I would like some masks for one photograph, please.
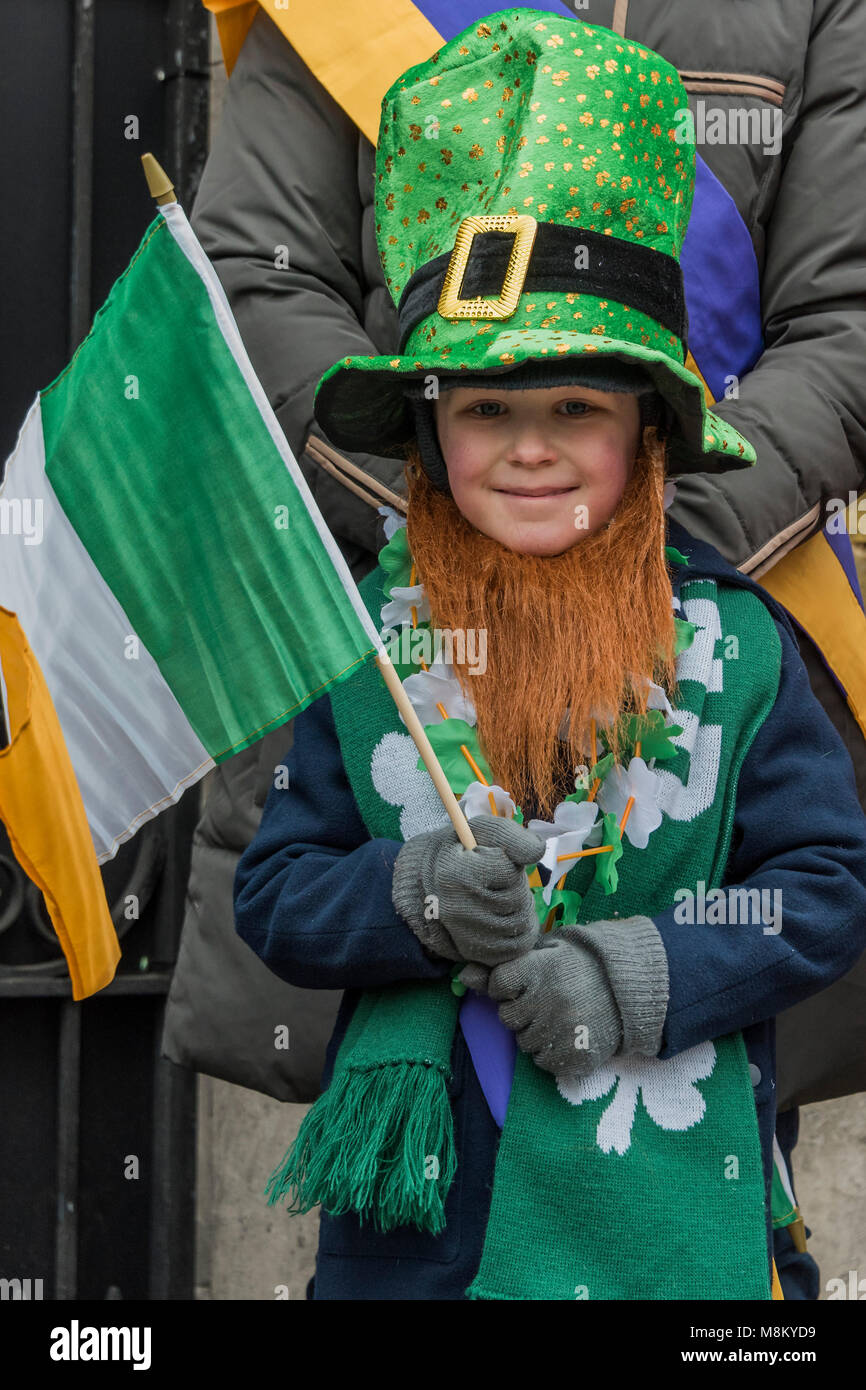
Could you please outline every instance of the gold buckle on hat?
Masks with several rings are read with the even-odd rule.
[[[497,319],[506,318],[515,313],[524,284],[537,228],[537,220],[527,213],[466,217],[461,221],[446,272],[438,306],[439,315],[448,318],[476,318]],[[495,298],[480,296],[470,299],[459,299],[459,293],[474,238],[478,233],[492,230],[516,233],[500,294]]]

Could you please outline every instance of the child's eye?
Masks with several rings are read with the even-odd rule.
[[[573,411],[565,412],[576,415],[582,415],[590,411],[591,407],[589,403],[581,400],[568,400],[562,403],[565,407],[578,407]]]
[[[493,401],[485,401],[483,402],[477,403],[471,408],[470,413],[474,413],[486,407],[493,407],[496,412],[498,413],[501,403]],[[495,415],[488,414],[479,418],[495,418]]]

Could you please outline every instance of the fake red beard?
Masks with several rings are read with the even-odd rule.
[[[646,711],[647,675],[674,697],[675,669],[671,579],[664,554],[665,529],[663,501],[665,449],[653,427],[646,427],[632,474],[611,522],[557,557],[520,554],[478,531],[460,512],[452,498],[436,490],[422,470],[416,447],[408,451],[408,540],[418,581],[425,586],[434,628],[455,632],[486,631],[486,669],[481,673],[455,657],[454,671],[476,710],[479,742],[496,780],[517,801],[549,819],[564,790],[572,790],[575,766],[591,763],[590,719],[610,733],[618,762],[629,750],[621,735],[628,714]],[[466,637],[465,651],[479,651],[479,643]]]

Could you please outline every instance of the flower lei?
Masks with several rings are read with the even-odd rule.
[[[658,779],[653,769],[656,761],[674,757],[678,751],[671,739],[684,731],[672,721],[673,711],[662,688],[648,679],[647,713],[631,715],[626,724],[627,737],[635,746],[628,767],[616,767],[604,733],[591,718],[589,736],[592,764],[575,767],[575,790],[555,807],[553,823],[532,819],[528,827],[547,841],[540,863],[550,875],[543,885],[536,866],[528,873],[542,930],[576,923],[582,895],[563,886],[570,868],[577,860],[592,856],[595,860],[594,879],[607,895],[617,892],[623,834],[635,848],[646,848],[650,836],[663,821],[657,801]],[[442,765],[445,776],[467,819],[487,811],[523,822],[523,814],[507,790],[497,784],[480,748],[473,705],[463,690],[452,666],[437,652],[430,666],[420,656],[407,667],[391,650],[390,655],[407,694]],[[382,636],[411,624],[412,631],[429,632],[431,613],[422,585],[416,583],[415,567],[409,551],[405,517],[384,506],[386,542],[378,561],[387,578],[384,590],[388,600],[381,608]],[[675,656],[689,647],[695,635],[695,625],[675,616]],[[664,550],[671,563],[688,564],[688,560],[670,545]],[[666,484],[665,507],[673,500],[674,485]],[[466,987],[454,978],[454,993],[463,993]],[[599,757],[598,739],[604,739],[605,752]]]

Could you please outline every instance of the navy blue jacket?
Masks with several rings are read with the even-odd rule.
[[[810,686],[789,617],[767,592],[735,570],[720,554],[669,519],[668,538],[690,561],[674,572],[674,594],[684,579],[707,577],[756,592],[776,620],[783,650],[777,702],[754,738],[739,775],[733,836],[723,888],[782,889],[784,928],[777,934],[764,934],[761,924],[741,924],[733,911],[725,928],[676,922],[674,907],[652,918],[667,949],[670,993],[660,1058],[668,1058],[705,1040],[742,1029],[751,1068],[767,1189],[768,1259],[772,1252],[770,1193],[775,1106],[775,1015],[845,974],[866,947],[866,818],[858,802],[850,756]],[[453,965],[430,959],[391,902],[392,869],[402,842],[369,837],[343,767],[329,699],[323,695],[294,720],[294,743],[286,758],[289,786],[269,793],[258,833],[238,863],[234,888],[236,927],[242,938],[278,976],[299,987],[345,990],[327,1055],[321,1086],[329,1084],[337,1051],[361,991],[405,980],[445,977]],[[446,1229],[439,1238],[407,1228],[384,1234],[362,1227],[353,1214],[334,1217],[322,1211],[314,1296],[318,1299],[463,1299],[480,1263],[500,1132],[490,1113],[459,1027],[452,1050],[451,1095],[458,1168],[446,1202]]]

